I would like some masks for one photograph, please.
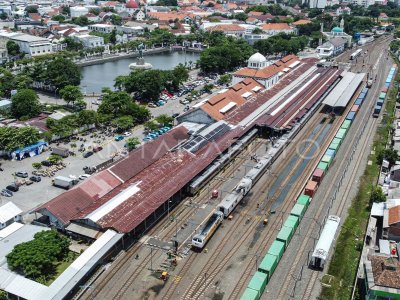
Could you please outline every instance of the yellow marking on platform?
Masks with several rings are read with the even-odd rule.
[[[174,283],[177,284],[180,282],[181,278],[181,276],[174,276]]]

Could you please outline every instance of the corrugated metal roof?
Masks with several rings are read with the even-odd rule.
[[[1,206],[0,207],[0,223],[5,223],[10,220],[19,215],[22,213],[22,210],[12,202],[10,201],[5,204]]]
[[[365,77],[365,73],[361,73],[357,74],[350,72],[344,72],[341,80],[328,96],[324,99],[323,104],[333,107],[346,107],[355,92]]]
[[[19,229],[24,226],[24,225],[18,222],[15,222],[13,223],[1,230],[0,231],[0,240],[7,237],[8,236]]]

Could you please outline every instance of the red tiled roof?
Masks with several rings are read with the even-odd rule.
[[[313,22],[310,20],[306,20],[302,19],[300,20],[299,20],[295,22],[291,23],[296,26],[309,24]]]
[[[400,206],[396,206],[389,209],[389,219],[388,221],[389,225],[395,224],[399,222],[400,222]]]
[[[159,159],[180,142],[188,138],[188,131],[185,127],[181,126],[175,128],[169,132],[154,140],[147,143],[130,153],[129,156],[109,169],[109,170],[124,181],[128,180]]]
[[[291,30],[291,27],[286,23],[267,23],[269,24],[264,24],[262,27],[262,29],[266,31],[271,30]]]
[[[211,32],[220,31],[226,32],[235,31],[241,31],[245,32],[245,29],[239,25],[235,24],[220,24],[222,25],[218,25],[211,27],[207,28],[207,30]]]

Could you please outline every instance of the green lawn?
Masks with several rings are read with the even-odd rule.
[[[45,285],[49,286],[66,270],[79,255],[77,253],[70,251],[68,255],[68,260],[66,261],[59,262],[55,264],[55,269],[56,271],[54,275],[45,282]]]
[[[380,167],[377,163],[376,158],[376,154],[383,150],[387,144],[389,131],[393,120],[396,95],[397,95],[397,86],[391,88],[386,103],[385,111],[387,115],[383,118],[382,122],[375,135],[373,148],[376,152],[368,157],[372,161],[372,165],[368,165],[360,181],[359,191],[353,200],[346,219],[340,232],[332,259],[328,269],[329,279],[329,283],[322,280],[331,287],[323,287],[319,299],[341,299],[346,300],[350,299],[352,291],[352,286],[355,280],[367,225],[370,211],[369,196],[371,189],[376,183],[379,175]],[[398,73],[395,74],[396,82],[399,81]]]

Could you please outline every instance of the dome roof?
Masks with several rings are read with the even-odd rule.
[[[254,54],[249,58],[248,62],[251,63],[263,63],[267,61],[267,60],[263,55],[258,52]]]
[[[343,29],[339,27],[334,27],[332,30],[332,32],[338,32],[336,33],[343,32]]]
[[[138,3],[137,5],[136,1],[132,0],[129,0],[126,4],[126,8],[130,8],[135,9],[133,8],[138,8]]]

